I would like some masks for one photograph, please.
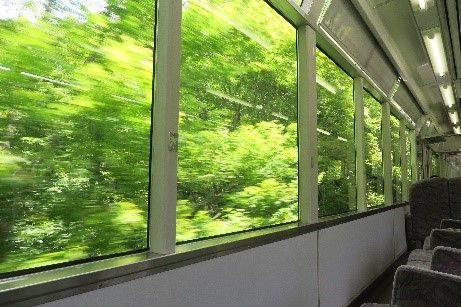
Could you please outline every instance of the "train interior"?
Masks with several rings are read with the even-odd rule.
[[[461,306],[461,0],[19,0],[0,2],[0,244],[0,306],[329,306]]]

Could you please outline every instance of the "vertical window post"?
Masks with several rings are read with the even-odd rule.
[[[390,117],[390,106],[389,102],[385,101],[382,105],[382,131],[383,153],[383,166],[384,188],[384,205],[391,205],[393,201],[392,186],[392,169],[391,146],[391,140]]]
[[[367,211],[366,194],[366,182],[365,159],[364,113],[363,90],[363,78],[358,77],[354,79],[354,92],[355,114],[355,135],[356,157],[356,174],[357,196],[357,211]]]
[[[411,163],[412,174],[411,183],[415,183],[417,180],[417,161],[416,134],[414,129],[411,129],[409,134],[410,140],[411,153],[410,157],[411,157],[410,163]]]
[[[401,171],[402,193],[402,201],[408,201],[409,192],[408,173],[408,169],[407,165],[408,165],[406,150],[407,138],[407,133],[406,124],[404,119],[400,119],[400,143]]]
[[[318,170],[317,141],[317,101],[316,78],[316,34],[313,29],[306,25],[298,28],[298,112],[299,160],[299,211],[301,223],[315,223],[318,219],[318,182],[317,184]]]
[[[157,13],[157,24],[154,91],[152,149],[150,203],[149,215],[150,219],[149,232],[149,244],[151,252],[162,254],[174,253],[175,249],[176,226],[175,221],[176,217],[177,163],[177,137],[179,106],[180,64],[180,30],[182,5],[181,1],[158,0]]]
[[[430,152],[427,147],[426,144],[423,144],[422,147],[422,179],[425,179],[430,177],[430,168],[431,170],[430,163],[431,163],[430,158]]]

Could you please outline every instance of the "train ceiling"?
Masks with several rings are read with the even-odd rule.
[[[349,64],[363,72],[372,79],[374,84],[368,84],[368,88],[379,88],[382,99],[392,98],[398,105],[393,104],[393,109],[407,116],[415,123],[416,130],[422,132],[418,137],[427,138],[438,136],[447,137],[442,151],[460,151],[461,135],[461,127],[459,123],[461,88],[461,49],[460,44],[461,0],[324,0],[320,1],[304,0],[300,8],[306,13],[309,24],[336,42],[334,49],[343,49]],[[335,59],[340,64],[344,59]]]

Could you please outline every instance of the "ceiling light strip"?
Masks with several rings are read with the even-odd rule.
[[[427,1],[425,0],[418,0],[418,4],[420,9],[423,10],[425,10],[427,7]]]
[[[317,127],[317,132],[321,133],[325,135],[331,135],[331,133],[325,130],[318,128]]]
[[[61,81],[46,77],[30,73],[26,72],[20,72],[21,75],[47,82],[51,83],[56,84],[67,86],[77,87],[77,85],[72,83]]]
[[[452,86],[450,85],[446,86],[442,85],[439,86],[444,103],[448,108],[452,108],[455,104],[455,101]]]
[[[449,112],[449,116],[451,121],[454,126],[455,124],[455,126],[459,124],[459,117],[457,112],[455,111],[451,112]]]
[[[448,66],[444,47],[440,30],[438,28],[435,32],[423,34],[424,42],[434,71],[436,75],[441,77],[448,73]]]

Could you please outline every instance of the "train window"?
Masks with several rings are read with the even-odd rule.
[[[406,149],[405,152],[407,156],[407,181],[410,185],[412,182],[412,174],[413,170],[412,165],[412,158],[411,160],[412,155],[411,144],[410,133],[410,129],[405,129],[407,135],[406,142],[406,146],[405,144]]]
[[[365,91],[364,94],[364,117],[365,146],[366,154],[365,158],[366,176],[366,197],[367,207],[382,205],[384,202],[383,158],[381,124],[382,116],[382,108],[380,102],[373,97],[372,95]]]
[[[153,55],[154,1],[126,0],[122,6],[105,0],[87,1],[60,1],[0,1],[0,40],[2,46],[0,80],[0,273],[109,255],[147,249],[148,199]]]
[[[263,0],[209,1],[188,0],[183,3],[181,88],[179,129],[177,223],[177,241],[181,242],[298,220],[298,166],[297,131],[297,67],[296,30]]]
[[[348,75],[321,51],[317,49],[316,57],[317,65],[318,121],[318,165],[319,173],[318,177],[319,191],[319,216],[326,216],[356,210],[355,156],[354,123],[355,106],[353,99],[353,79]]]
[[[392,166],[392,185],[393,199],[393,203],[399,203],[402,199],[401,194],[402,190],[401,185],[401,176],[400,145],[400,137],[399,132],[400,122],[398,118],[391,114],[390,120],[391,134],[391,144]]]
[[[438,154],[434,153],[436,152],[431,151],[431,175],[439,175],[439,159]]]

